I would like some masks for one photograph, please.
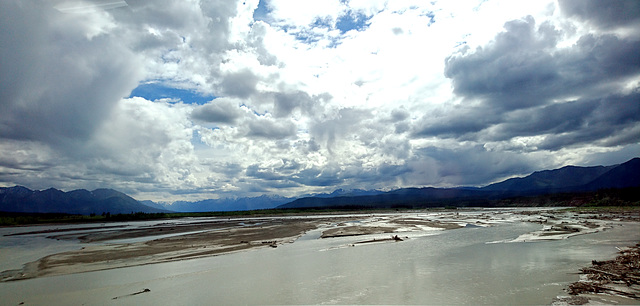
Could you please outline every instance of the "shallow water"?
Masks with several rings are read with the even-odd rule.
[[[319,239],[320,231],[311,231],[294,243],[283,245],[275,249],[269,248],[205,258],[61,276],[48,277],[0,284],[0,293],[4,304],[100,304],[169,304],[180,305],[203,304],[548,304],[569,283],[577,280],[579,268],[588,265],[592,259],[606,259],[615,256],[617,247],[635,244],[640,238],[640,226],[636,224],[615,227],[603,232],[572,237],[566,240],[488,244],[487,242],[512,240],[522,234],[540,229],[540,225],[520,222],[506,223],[494,226],[438,231],[399,242],[364,244],[351,247],[347,245],[363,239],[356,237]],[[127,296],[146,288],[152,291],[143,294]]]

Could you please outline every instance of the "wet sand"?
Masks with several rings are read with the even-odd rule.
[[[146,228],[113,230],[85,233],[62,234],[49,236],[54,239],[77,239],[88,245],[81,249],[47,256],[35,262],[29,263],[21,270],[4,271],[0,275],[3,281],[17,280],[43,276],[68,274],[124,267],[210,256],[234,252],[260,247],[276,247],[280,244],[292,242],[307,231],[316,228],[320,223],[328,221],[321,219],[316,220],[294,219],[273,219],[271,220],[256,220],[254,225],[236,221],[206,222],[197,224],[179,225],[169,223]],[[150,236],[151,240],[131,243],[94,244],[98,242],[116,241],[121,239],[142,238]],[[155,235],[177,234],[174,236],[152,239]]]
[[[414,227],[414,230],[419,230],[418,226],[429,226],[442,229],[461,227],[436,221],[429,221],[422,219],[375,219],[377,226],[372,226],[370,222],[363,222],[358,225],[348,225],[344,222],[367,220],[370,216],[354,214],[349,216],[332,217],[260,218],[245,218],[237,220],[215,220],[215,222],[202,222],[182,224],[166,223],[140,228],[124,228],[108,226],[96,231],[99,227],[86,227],[87,233],[74,228],[74,233],[67,229],[26,232],[12,235],[27,235],[41,233],[51,234],[47,238],[62,240],[77,240],[86,245],[82,249],[50,255],[25,265],[23,269],[3,271],[0,275],[0,281],[12,281],[37,277],[69,274],[189,259],[230,253],[257,248],[274,248],[285,243],[291,243],[308,231],[321,227],[325,228],[322,238],[394,233],[399,230]],[[118,241],[138,238],[146,241],[124,243]]]

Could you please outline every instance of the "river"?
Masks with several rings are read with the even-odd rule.
[[[470,227],[429,233],[399,242],[352,245],[354,237],[320,239],[320,230],[310,231],[294,243],[278,247],[253,250],[211,257],[141,266],[0,283],[0,294],[4,305],[16,305],[23,302],[28,305],[96,305],[113,304],[136,305],[183,305],[206,304],[224,305],[253,304],[530,304],[550,304],[553,298],[563,294],[562,289],[580,277],[575,273],[595,259],[614,258],[618,247],[634,244],[640,239],[640,226],[636,223],[614,222],[613,228],[601,232],[550,241],[494,243],[513,240],[523,234],[538,230],[542,225],[525,222],[504,222],[488,227]],[[6,255],[17,249],[21,255],[34,257],[46,253],[34,243],[55,251],[80,247],[69,242],[52,242],[39,236],[29,238],[28,247],[16,245],[16,240],[0,239],[1,261],[15,261],[15,256]],[[140,294],[130,295],[145,289],[151,290]]]

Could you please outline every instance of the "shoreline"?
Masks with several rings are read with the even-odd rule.
[[[580,269],[581,279],[569,285],[566,290],[570,297],[560,297],[554,301],[554,305],[586,305],[606,303],[610,303],[612,298],[623,303],[630,301],[640,304],[640,242],[635,245],[618,249],[618,255],[613,259],[601,261],[597,260],[592,260],[591,266]]]

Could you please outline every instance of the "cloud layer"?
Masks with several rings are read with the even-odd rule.
[[[0,6],[0,109],[0,184],[63,189],[111,187],[140,198],[165,201],[275,194],[290,196],[342,188],[389,189],[398,187],[480,185],[546,168],[621,163],[640,153],[640,6],[637,1],[537,1],[525,4],[508,1],[421,2],[345,1],[307,2],[272,0],[224,1],[121,1],[107,7],[93,1],[34,1],[1,1]]]

